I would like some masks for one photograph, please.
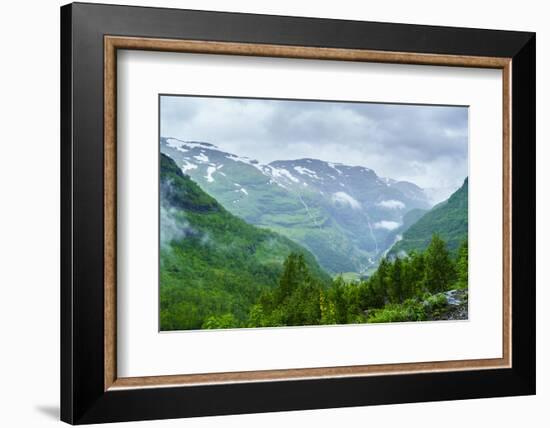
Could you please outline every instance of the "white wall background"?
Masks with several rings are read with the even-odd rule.
[[[28,0],[24,2],[4,2],[0,10],[1,51],[0,82],[0,184],[2,203],[0,214],[0,324],[1,328],[0,357],[0,420],[3,427],[42,427],[58,425],[59,387],[59,67],[59,6],[64,3],[57,0]],[[544,307],[550,296],[547,286],[550,278],[544,243],[550,239],[549,229],[550,207],[544,183],[550,182],[550,159],[548,118],[549,74],[550,30],[545,2],[534,0],[513,1],[497,0],[482,2],[475,0],[447,3],[437,0],[397,0],[384,2],[267,0],[262,2],[242,0],[147,0],[123,2],[129,4],[305,16],[536,31],[537,37],[538,202],[537,206],[538,288],[538,396],[532,397],[508,398],[341,409],[145,422],[140,426],[177,427],[214,427],[347,426],[470,427],[488,424],[501,427],[543,426],[550,420],[544,405],[550,404],[550,369],[548,365],[550,337],[550,312]],[[135,423],[124,426],[139,426]]]

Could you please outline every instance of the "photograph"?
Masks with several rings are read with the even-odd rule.
[[[160,94],[159,99],[159,243],[160,331],[458,320],[468,320],[468,107],[335,101],[244,98]]]

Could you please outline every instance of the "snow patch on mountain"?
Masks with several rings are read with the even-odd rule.
[[[180,166],[182,167],[180,167],[183,173],[187,173],[187,171],[195,169],[199,168],[198,167],[197,165],[185,160],[182,161],[186,163]]]
[[[224,156],[228,159],[235,161],[241,162],[249,165],[253,165],[253,163],[251,159],[243,156],[239,156],[231,154],[226,155],[228,156]]]
[[[188,149],[200,148],[214,150],[219,149],[215,145],[208,143],[204,142],[190,141],[185,141],[173,138],[167,138],[166,143],[168,147],[174,148],[184,152]]]
[[[309,176],[307,177],[313,178],[318,180],[321,179],[317,176],[316,172],[304,167],[299,166],[295,166],[294,169],[294,170],[298,172],[299,174]]]
[[[327,161],[327,165],[331,168],[337,171],[338,174],[341,175],[343,174],[342,171],[339,170],[336,166],[336,164],[328,162]]]
[[[361,205],[358,201],[348,194],[340,191],[340,192],[333,193],[332,197],[332,201],[335,203],[349,206],[353,209],[361,209]]]
[[[178,146],[176,147],[172,147],[175,149],[179,151],[184,153],[189,151],[189,150],[182,147],[183,146]]]
[[[202,152],[198,155],[192,157],[201,162],[209,162],[209,158]]]
[[[273,178],[277,179],[278,178],[285,178],[295,183],[299,183],[301,181],[295,177],[287,170],[283,168],[279,168],[272,166],[270,166],[270,168]]]
[[[209,183],[214,182],[213,173],[216,172],[224,176],[226,175],[223,172],[219,171],[224,166],[223,164],[217,165],[213,163],[212,163],[207,167],[207,171],[206,176],[204,176]]]
[[[207,169],[207,173],[205,177],[207,181],[208,182],[210,183],[215,181],[212,175],[216,170],[217,168],[214,166],[209,166]]]
[[[247,157],[243,156],[238,156],[233,154],[229,154],[224,158],[238,162],[240,162],[251,166],[255,168],[265,175],[269,175],[269,167],[265,165],[260,164],[257,160],[251,159]]]
[[[383,208],[392,209],[394,210],[399,209],[404,209],[406,205],[402,202],[398,200],[391,199],[389,200],[384,200],[377,203],[376,205]]]

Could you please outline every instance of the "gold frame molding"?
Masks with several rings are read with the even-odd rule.
[[[511,272],[511,179],[511,58],[446,55],[292,46],[185,40],[105,36],[104,41],[104,390],[118,389],[228,383],[317,378],[355,377],[360,376],[505,368],[511,367]],[[117,49],[271,57],[388,63],[486,68],[501,69],[503,84],[503,293],[503,341],[502,358],[393,364],[235,372],[117,378],[116,355],[117,326],[116,315],[116,229],[117,225],[116,208],[117,171],[116,166],[116,119]]]

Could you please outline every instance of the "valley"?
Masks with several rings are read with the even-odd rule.
[[[322,268],[331,275],[345,274],[348,278],[360,278],[368,275],[374,271],[380,258],[391,252],[393,245],[397,246],[405,231],[431,208],[430,200],[425,192],[413,183],[380,177],[373,170],[366,167],[337,164],[310,158],[293,160],[279,160],[264,164],[252,159],[223,151],[211,143],[179,140],[172,138],[161,138],[161,152],[171,157],[184,173],[188,175],[207,193],[213,197],[231,213],[257,227],[271,230],[301,245],[313,254]]]

